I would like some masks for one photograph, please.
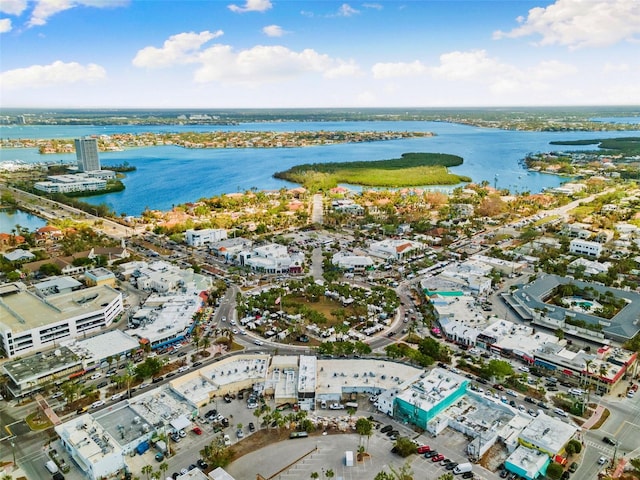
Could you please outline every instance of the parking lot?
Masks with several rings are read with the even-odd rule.
[[[375,419],[379,420],[378,427],[370,438],[361,438],[355,434],[345,434],[313,435],[307,438],[287,440],[267,446],[255,452],[249,453],[230,465],[226,470],[236,478],[254,478],[258,473],[267,478],[285,468],[276,478],[290,480],[307,480],[312,472],[317,472],[322,476],[322,471],[333,470],[336,478],[356,480],[369,480],[382,470],[389,472],[391,467],[397,470],[407,461],[415,478],[434,479],[449,471],[439,462],[434,463],[423,455],[414,454],[404,458],[391,452],[395,441],[380,431],[386,425],[392,425],[399,435],[408,437],[423,445],[428,445],[433,449],[456,462],[463,463],[467,461],[465,452],[468,441],[464,436],[449,429],[436,438],[418,434],[406,425],[402,425],[383,416],[374,415]],[[353,468],[345,465],[345,451],[351,451],[356,453],[360,442],[371,456],[360,462],[354,462]],[[487,471],[478,465],[473,465],[474,478],[490,480],[499,478],[497,474]],[[308,453],[306,457],[297,462],[295,460]],[[368,414],[364,410],[358,414]]]

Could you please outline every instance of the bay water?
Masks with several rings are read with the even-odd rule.
[[[88,203],[105,204],[118,214],[139,215],[145,208],[167,210],[176,205],[221,194],[255,189],[263,190],[289,188],[297,185],[273,178],[273,174],[299,164],[382,160],[396,158],[406,152],[433,152],[460,155],[464,160],[463,165],[449,169],[454,173],[469,176],[475,182],[488,181],[491,185],[517,192],[527,191],[536,193],[559,185],[568,179],[552,175],[529,172],[522,167],[521,160],[529,153],[568,150],[594,150],[594,145],[565,147],[550,145],[551,141],[638,136],[640,132],[540,132],[508,131],[441,122],[405,121],[367,121],[363,122],[273,122],[249,123],[230,126],[53,126],[0,126],[0,138],[38,138],[73,139],[88,135],[108,135],[119,133],[213,131],[358,131],[410,131],[433,132],[436,136],[375,142],[292,148],[187,149],[175,146],[148,147],[101,153],[101,163],[106,166],[127,162],[136,167],[136,171],[127,173],[123,181],[127,189],[121,192],[82,198]],[[30,163],[47,162],[75,163],[75,154],[40,155],[36,149],[0,149],[0,161],[19,160]]]

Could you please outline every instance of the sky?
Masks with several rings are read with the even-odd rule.
[[[442,0],[345,1],[318,0],[0,0],[0,108],[318,108],[548,106],[593,105],[640,105],[640,0]]]

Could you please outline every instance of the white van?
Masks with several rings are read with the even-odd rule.
[[[468,463],[463,463],[456,466],[453,471],[454,474],[457,475],[469,472],[473,471],[472,470],[472,464],[467,462]]]
[[[568,393],[574,396],[579,397],[583,395],[584,393],[583,389],[573,388],[569,390]]]
[[[556,408],[554,411],[554,413],[558,415],[563,417],[567,417],[568,416],[566,412],[560,408]]]
[[[54,474],[58,472],[59,470],[57,465],[54,461],[50,460],[45,463],[45,468],[52,474]]]

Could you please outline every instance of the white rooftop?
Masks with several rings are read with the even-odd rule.
[[[75,340],[67,343],[67,347],[83,359],[93,358],[97,361],[105,360],[109,357],[117,358],[124,352],[139,348],[139,344],[136,340],[120,330],[114,329],[84,340]]]

